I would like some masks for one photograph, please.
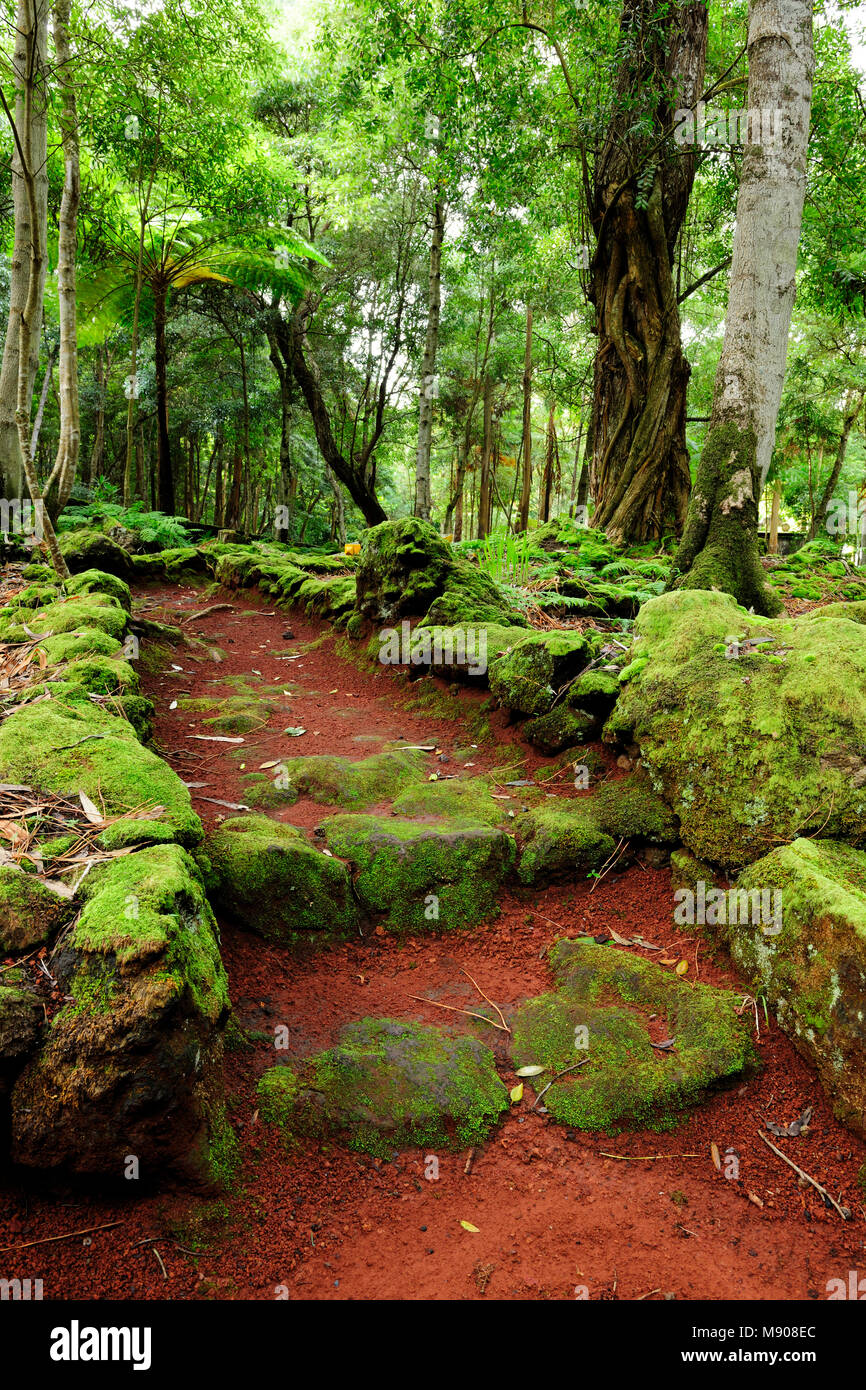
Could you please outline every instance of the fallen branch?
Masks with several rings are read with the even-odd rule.
[[[795,1171],[802,1179],[808,1183],[821,1195],[823,1199],[835,1208],[843,1221],[851,1220],[851,1213],[849,1209],[840,1205],[824,1187],[796,1164],[783,1152],[776,1146],[759,1130],[758,1134],[763,1141],[778,1157]]]
[[[488,996],[484,992],[474,979],[464,967],[461,972],[464,973],[485,1000],[495,1009],[499,1016],[504,1030],[510,1033],[511,1031],[507,1024],[503,1013],[500,1007]]]
[[[44,1237],[15,1246],[0,1247],[0,1253],[15,1252],[39,1245],[77,1237],[108,1229],[124,1224],[124,1220],[119,1220],[59,1235]]]
[[[414,1000],[432,1006],[463,1014],[480,1020],[500,1031],[511,1032],[508,1028],[492,1020],[485,1016],[475,1012],[462,1009],[451,1006],[417,996],[408,996]]]
[[[670,1154],[660,1154],[645,1156],[632,1156],[616,1154],[603,1151],[599,1151],[599,1156],[628,1162],[639,1161],[655,1161],[659,1159],[690,1159],[703,1157],[703,1155],[696,1153]]]
[[[543,1097],[553,1084],[563,1076],[574,1070],[587,1064],[590,1059],[586,1058],[556,1074],[547,1084],[537,1096],[533,1104],[529,1109],[531,1111],[537,1107]]]

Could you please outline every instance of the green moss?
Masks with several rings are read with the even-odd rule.
[[[366,912],[387,914],[386,921],[395,927],[412,930],[448,929],[477,924],[496,911],[498,889],[512,867],[516,854],[514,840],[502,831],[463,819],[424,823],[392,817],[337,815],[328,820],[324,828],[329,849],[352,864],[355,892]]]
[[[526,738],[543,752],[549,755],[555,755],[564,749],[583,743],[598,730],[599,722],[595,716],[585,711],[567,706],[563,703],[556,706],[546,714],[528,721],[524,730]]]
[[[579,632],[535,632],[521,640],[506,654],[489,660],[489,682],[491,691],[510,709],[526,715],[540,715],[549,711],[559,690],[583,669],[590,657],[589,643]]]
[[[264,1119],[278,1125],[289,1138],[303,1133],[321,1138],[334,1133],[347,1133],[350,1148],[387,1156],[398,1148],[417,1147],[460,1150],[481,1143],[508,1106],[507,1091],[496,1074],[492,1052],[475,1037],[454,1038],[434,1028],[393,1019],[365,1019],[344,1029],[337,1046],[305,1062],[296,1073],[285,1067],[273,1068],[262,1077],[258,1089],[260,1109]]]
[[[357,761],[334,755],[314,755],[283,759],[273,771],[273,785],[282,802],[290,804],[302,796],[323,804],[350,806],[366,806],[390,799],[402,789],[425,776],[425,758],[420,752],[393,749]]]
[[[757,858],[780,840],[792,839],[802,830],[824,824],[824,834],[866,844],[866,764],[861,735],[866,723],[866,633],[862,624],[837,613],[788,619],[762,619],[746,613],[728,595],[691,591],[666,594],[641,608],[634,654],[646,662],[640,678],[627,684],[606,727],[605,739],[632,738],[640,745],[642,763],[654,785],[681,820],[683,842],[697,856],[721,865],[739,867]]]
[[[563,939],[550,952],[550,963],[559,986],[557,991],[529,1001],[517,1013],[513,1027],[515,1064],[543,1066],[547,1069],[537,1082],[539,1088],[554,1076],[586,1058],[588,1063],[553,1083],[543,1102],[553,1118],[580,1129],[669,1128],[675,1121],[676,1110],[699,1101],[716,1082],[737,1076],[756,1062],[749,1032],[735,1012],[737,998],[733,993],[698,984],[687,984],[650,963],[607,947]],[[653,1049],[645,1019],[650,1013],[662,1018],[675,1047],[671,1052]]]
[[[70,901],[50,889],[36,877],[11,866],[2,866],[0,870],[0,954],[30,950],[48,940],[68,918],[72,910]]]
[[[391,808],[394,814],[413,820],[431,819],[438,820],[445,818],[492,826],[499,825],[506,816],[501,803],[492,798],[490,785],[485,778],[468,777],[464,779],[455,779],[419,782],[397,796]]]
[[[131,596],[128,584],[115,575],[92,569],[74,575],[66,586],[67,594],[72,595],[89,595],[95,593],[107,595],[115,599],[128,614],[131,610]]]
[[[613,852],[616,846],[613,837],[601,830],[593,814],[590,799],[582,797],[578,800],[556,800],[532,809],[519,819],[517,827],[523,843],[518,872],[522,883],[534,883],[539,879],[560,874],[599,868]]]
[[[181,844],[194,845],[202,839],[201,822],[192,810],[189,792],[169,766],[139,743],[131,726],[89,702],[74,704],[50,700],[19,708],[0,725],[0,780],[75,795],[82,789],[99,804],[101,798],[110,816],[149,806],[166,808],[159,818],[134,821],[132,832],[141,843],[165,833],[166,825]]]
[[[94,869],[85,882],[86,904],[70,937],[70,948],[92,955],[109,957],[123,969],[159,959],[161,975],[179,995],[188,989],[200,1014],[214,1024],[228,1008],[228,985],[218,951],[219,931],[205,896],[200,874],[189,855],[177,845],[150,846],[102,868]]]
[[[301,933],[330,931],[341,935],[356,932],[358,913],[345,865],[319,851],[294,827],[254,815],[227,819],[207,840],[207,883],[216,901],[245,925],[268,938],[289,943]]]

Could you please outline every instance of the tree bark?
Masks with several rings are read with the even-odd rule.
[[[492,419],[493,411],[493,383],[488,373],[484,380],[483,403],[483,439],[479,491],[477,538],[482,539],[489,533],[491,520],[492,504],[491,477],[494,464],[493,435]]]
[[[155,374],[157,417],[157,453],[158,509],[169,516],[175,514],[174,482],[168,424],[167,388],[167,354],[166,335],[167,313],[167,288],[160,283],[152,285],[154,296]]]
[[[748,110],[777,112],[775,137],[757,145],[751,123],[741,171],[724,342],[715,381],[712,414],[672,580],[676,587],[723,590],[757,612],[772,616],[781,610],[780,600],[767,585],[758,552],[758,504],[770,465],[785,367],[805,185],[814,61],[811,0],[750,0]]]
[[[522,483],[517,524],[514,531],[525,532],[528,526],[532,484],[531,431],[532,365],[532,335],[533,319],[531,307],[527,307],[524,369],[523,378],[522,465]]]
[[[434,203],[428,287],[428,314],[424,353],[422,363],[419,403],[419,422],[416,465],[414,516],[429,521],[432,507],[430,472],[435,377],[439,338],[441,299],[441,258],[445,227],[445,205],[438,193]]]
[[[58,229],[58,282],[60,337],[58,368],[60,399],[60,421],[58,447],[54,467],[45,487],[45,502],[53,521],[61,513],[67,502],[74,484],[80,451],[80,425],[77,346],[76,261],[78,212],[81,197],[77,103],[69,36],[70,0],[55,0],[53,11],[53,27],[58,83],[62,96],[60,123],[64,160],[64,186],[61,200]]]
[[[809,540],[814,539],[820,525],[824,523],[836,487],[843,467],[850,435],[863,403],[863,394],[852,391],[848,393],[843,412],[843,427],[837,447],[832,469],[810,525]]]
[[[33,269],[32,250],[34,227],[44,246],[47,229],[47,102],[46,79],[48,1],[44,0],[19,0],[16,16],[13,67],[15,82],[14,115],[6,108],[13,130],[12,168],[14,239],[10,271],[10,297],[8,323],[0,372],[0,496],[21,499],[25,491],[25,462],[20,451],[20,434],[18,426],[20,320],[32,291],[32,322],[28,337],[29,346],[24,379],[29,412],[37,371],[47,263],[44,253],[37,259],[35,284],[31,286]],[[32,200],[20,155],[25,143],[29,151],[33,193]]]
[[[670,529],[682,531],[690,488],[689,458],[685,437],[686,394],[690,368],[681,348],[679,307],[671,269],[694,178],[696,157],[660,137],[673,126],[674,110],[690,107],[701,95],[705,66],[708,11],[703,3],[670,4],[664,21],[654,0],[624,0],[621,24],[621,57],[617,85],[618,106],[589,193],[591,223],[597,240],[588,295],[595,307],[598,344],[594,365],[593,446],[590,487],[596,506],[593,523],[617,542],[652,540]],[[635,105],[646,101],[646,91],[654,103],[652,132],[635,134]]]

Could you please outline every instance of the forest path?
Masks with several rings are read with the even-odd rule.
[[[429,1180],[423,1151],[404,1152],[390,1164],[331,1144],[286,1154],[275,1131],[258,1120],[254,1083],[274,1061],[273,1028],[286,1023],[291,1058],[331,1045],[346,1022],[384,1014],[461,1030],[461,1017],[412,1000],[414,994],[464,1009],[478,1000],[464,970],[506,1011],[550,986],[545,950],[561,935],[635,931],[690,963],[690,978],[731,986],[737,977],[700,942],[672,929],[669,871],[634,866],[622,874],[502,895],[500,917],[480,929],[407,937],[375,934],[292,952],[221,921],[222,943],[237,1018],[256,1044],[226,1052],[227,1089],[243,1162],[239,1192],[218,1201],[183,1194],[151,1195],[125,1202],[68,1195],[62,1203],[31,1193],[23,1222],[8,1193],[0,1194],[0,1243],[12,1243],[113,1220],[125,1222],[114,1230],[21,1253],[8,1274],[44,1276],[48,1297],[275,1298],[283,1285],[291,1298],[531,1298],[824,1299],[828,1280],[864,1265],[864,1201],[855,1181],[866,1147],[837,1124],[816,1081],[783,1034],[760,1018],[763,1072],[692,1111],[672,1133],[595,1134],[570,1131],[529,1109],[530,1087],[466,1170],[467,1154],[439,1154],[439,1179]],[[368,674],[340,656],[326,624],[277,609],[255,590],[209,595],[184,585],[138,591],[138,612],[182,626],[207,646],[179,649],[172,662],[183,669],[143,674],[145,690],[156,705],[155,744],[185,780],[208,783],[191,791],[206,826],[235,813],[203,797],[243,804],[244,773],[300,752],[365,757],[395,739],[434,744],[466,776],[521,759],[529,772],[545,760],[524,744],[502,710],[489,715],[492,739],[462,758],[484,692],[449,693],[443,682],[424,682],[441,693],[419,710],[404,707],[417,694],[392,670]],[[291,691],[240,744],[201,742],[208,712],[172,704],[176,699],[219,700],[254,682]],[[816,1108],[809,1137],[789,1142],[790,1155],[856,1212],[846,1226],[761,1143],[756,1132],[769,1120],[789,1122],[809,1104]],[[301,801],[271,814],[309,830],[337,809]],[[710,1144],[739,1155],[740,1181],[725,1181],[711,1162]],[[499,1073],[509,1087],[517,1080],[500,1048]],[[288,725],[307,729],[296,739],[282,734]],[[442,770],[439,751],[429,754],[431,770]],[[188,620],[217,603],[231,605]]]

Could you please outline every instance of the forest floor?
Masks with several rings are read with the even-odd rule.
[[[468,1165],[469,1154],[439,1154],[439,1179],[428,1179],[424,1151],[405,1152],[389,1163],[312,1141],[290,1156],[256,1111],[256,1081],[274,1061],[273,1028],[288,1026],[290,1059],[330,1046],[345,1024],[371,1015],[410,1019],[461,1030],[461,1017],[413,1000],[413,994],[464,1009],[478,998],[464,970],[507,1012],[550,985],[545,951],[559,936],[634,932],[690,962],[689,979],[737,987],[737,976],[700,936],[686,936],[672,925],[670,871],[634,865],[622,873],[503,895],[500,916],[480,929],[410,937],[379,934],[288,951],[221,920],[222,945],[237,1022],[256,1041],[226,1052],[227,1092],[243,1161],[234,1193],[217,1198],[178,1191],[111,1197],[6,1177],[0,1189],[0,1243],[5,1277],[42,1277],[46,1298],[162,1299],[343,1299],[826,1299],[828,1282],[866,1265],[866,1208],[857,1181],[866,1146],[836,1123],[816,1079],[772,1021],[759,1017],[762,1071],[689,1112],[673,1132],[572,1132],[530,1108],[531,1088]],[[185,585],[138,588],[138,612],[185,628],[225,654],[223,661],[193,660],[178,647],[177,666],[142,677],[156,710],[156,747],[185,780],[208,784],[193,790],[194,805],[207,827],[232,811],[204,798],[244,803],[243,775],[279,758],[309,753],[367,756],[395,740],[437,745],[430,771],[463,770],[471,715],[487,695],[426,679],[417,687],[387,668],[371,674],[343,657],[328,625],[277,610],[255,591],[211,594]],[[238,744],[195,741],[203,716],[171,703],[181,696],[212,700],[236,695],[238,679],[257,677],[294,691],[261,727]],[[500,710],[489,715],[491,736],[472,752],[473,775],[499,767],[519,750],[527,775],[542,762]],[[847,1224],[758,1138],[767,1121],[786,1124],[814,1106],[809,1135],[773,1141],[854,1213]],[[333,810],[302,800],[271,815],[310,830]],[[727,1180],[713,1165],[711,1145],[739,1156],[739,1180]],[[509,1087],[517,1081],[506,1054],[498,1053],[500,1075]],[[554,794],[573,795],[568,779],[551,783]],[[286,724],[305,727],[304,736],[286,739]],[[40,1242],[114,1222],[108,1229]],[[194,619],[214,602],[232,605]]]

